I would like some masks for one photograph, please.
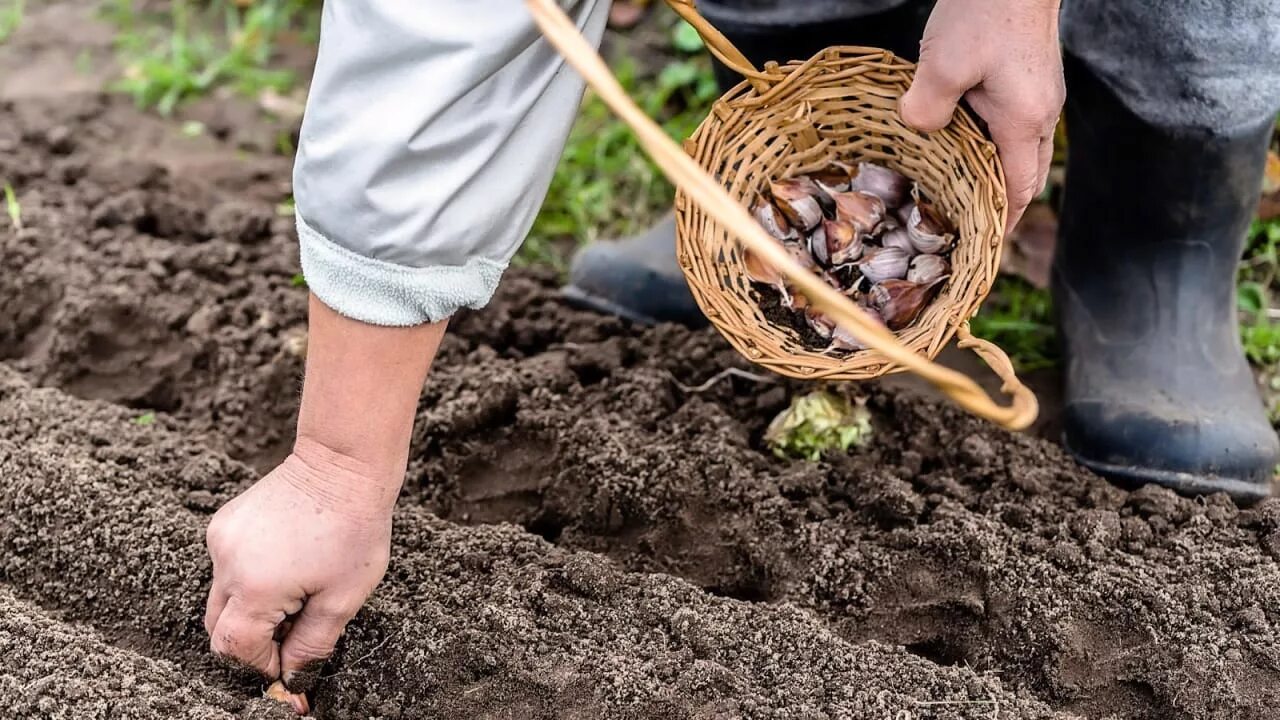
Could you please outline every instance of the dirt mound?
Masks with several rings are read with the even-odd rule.
[[[158,717],[188,720],[285,719],[290,715],[276,703],[215,689],[187,675],[174,663],[147,657],[107,644],[90,631],[56,621],[31,604],[17,599],[9,588],[0,585],[0,703],[9,718],[71,718],[108,717],[123,720],[153,720]]]
[[[711,330],[645,329],[564,306],[547,274],[511,272],[489,309],[459,315],[422,398],[389,574],[323,674],[313,704],[327,718],[987,718],[991,717],[1266,718],[1280,699],[1280,502],[1241,512],[1223,497],[1189,501],[1155,487],[1126,493],[1079,469],[1054,445],[1006,433],[905,392],[871,384],[841,389],[863,394],[877,429],[870,446],[816,463],[778,460],[761,447],[762,428],[802,384],[718,375],[725,366],[749,369]],[[130,711],[140,717],[174,697],[193,718],[258,713],[260,685],[210,660],[200,622],[210,570],[202,541],[207,516],[288,449],[304,352],[305,291],[291,281],[298,265],[289,220],[274,209],[287,190],[288,165],[274,158],[236,158],[211,140],[189,141],[111,98],[79,97],[0,103],[0,174],[20,190],[25,228],[0,234],[0,644],[0,700],[14,697],[23,717],[40,717],[41,699],[93,708],[144,677]],[[28,699],[27,679],[60,672],[69,682]]]
[[[1049,717],[1049,711],[1032,699],[1003,690],[998,680],[959,667],[943,668],[888,645],[846,642],[800,609],[717,599],[673,577],[624,573],[599,556],[565,552],[511,525],[465,528],[437,519],[410,502],[399,510],[392,568],[373,600],[354,623],[314,696],[321,717],[593,718],[602,717],[863,717],[909,710],[918,717],[973,718],[997,704],[1021,717]],[[189,689],[207,704],[247,688],[209,663],[199,622],[209,568],[202,541],[204,504],[192,504],[192,495],[218,502],[233,488],[218,482],[223,474],[181,470],[217,462],[165,427],[138,428],[123,409],[71,400],[56,390],[33,390],[12,375],[0,378],[0,470],[8,480],[0,491],[0,545],[5,559],[3,578],[23,595],[104,629],[111,642],[185,666],[215,690]],[[106,437],[126,452],[97,453]]]
[[[57,385],[75,396],[106,400],[133,408],[168,412],[187,421],[187,427],[235,456],[266,466],[287,452],[301,366],[296,340],[304,328],[306,291],[290,283],[298,267],[291,217],[277,217],[274,204],[287,195],[287,163],[273,157],[237,161],[205,139],[182,139],[173,128],[148,121],[121,98],[86,95],[46,102],[0,103],[0,175],[20,191],[24,230],[0,232],[0,253],[6,269],[0,276],[0,356],[40,383]]]

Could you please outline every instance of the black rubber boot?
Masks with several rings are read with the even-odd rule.
[[[644,324],[675,322],[699,328],[707,322],[694,300],[676,260],[675,245],[675,217],[669,212],[661,221],[643,234],[620,241],[594,243],[580,250],[575,256],[571,267],[570,282],[562,291],[567,300],[575,304]]]
[[[1280,446],[1268,422],[1240,342],[1235,306],[1235,280],[1246,231],[1256,210],[1272,120],[1227,133],[1158,129],[1131,113],[1081,61],[1067,57],[1069,154],[1059,242],[1054,266],[1053,291],[1067,358],[1063,442],[1081,464],[1125,484],[1157,483],[1191,495],[1223,491],[1246,504],[1268,496]]]
[[[831,45],[865,45],[885,47],[907,57],[915,57],[931,3],[915,0],[883,13],[850,17],[847,0],[702,0],[698,9],[758,66],[769,60],[806,59]],[[690,292],[675,259],[675,222],[670,214],[645,233],[618,241],[593,243],[577,252],[571,266],[570,283],[562,292],[573,303],[643,323],[676,322],[697,327],[706,323]],[[717,64],[717,77],[724,91],[737,84],[739,79]]]

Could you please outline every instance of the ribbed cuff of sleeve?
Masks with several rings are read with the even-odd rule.
[[[325,304],[343,316],[379,326],[411,326],[447,319],[463,307],[479,309],[490,300],[507,265],[487,258],[472,257],[460,266],[409,267],[361,256],[329,240],[312,228],[298,214],[297,221],[302,269],[309,288]]]

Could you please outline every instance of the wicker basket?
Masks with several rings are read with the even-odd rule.
[[[526,0],[546,36],[585,77],[598,94],[636,131],[640,141],[677,186],[678,257],[696,301],[724,337],[747,358],[780,374],[807,379],[862,380],[907,370],[925,377],[964,408],[1014,430],[1032,424],[1038,412],[1035,396],[1018,380],[1007,356],[997,346],[969,335],[968,322],[987,295],[998,271],[1006,205],[1003,175],[994,149],[963,110],[946,129],[925,135],[904,125],[897,114],[898,100],[908,87],[915,66],[884,50],[850,47],[829,48],[808,61],[757,69],[697,12],[691,0],[667,0],[674,10],[697,29],[715,56],[747,79],[720,99],[681,152],[630,100],[554,0]],[[861,309],[790,259],[745,210],[770,181],[822,168],[834,159],[876,161],[916,179],[959,228],[950,281],[915,323],[895,335],[868,319]],[[841,359],[805,347],[794,330],[772,324],[763,314],[741,258],[744,246],[778,269],[817,306],[871,347]],[[1002,379],[1011,405],[997,406],[971,379],[931,361],[957,334],[960,346],[974,349]]]

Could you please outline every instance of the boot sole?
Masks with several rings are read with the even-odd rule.
[[[1249,506],[1271,497],[1271,484],[1262,485],[1252,482],[1216,476],[1208,478],[1190,473],[1148,469],[1135,466],[1117,465],[1095,461],[1082,456],[1068,446],[1063,438],[1064,447],[1076,462],[1097,474],[1125,487],[1134,488],[1147,484],[1156,484],[1186,495],[1207,495],[1223,491],[1240,505]]]

